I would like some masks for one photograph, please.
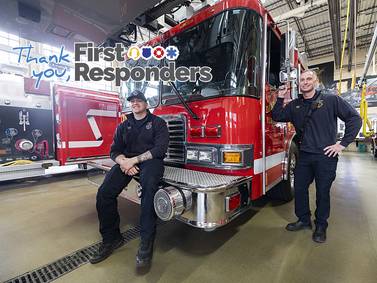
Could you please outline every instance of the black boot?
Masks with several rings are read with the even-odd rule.
[[[312,229],[312,225],[310,220],[308,223],[303,222],[299,220],[300,221],[292,222],[294,223],[290,223],[286,226],[286,230],[291,231],[297,231],[305,229]]]
[[[313,241],[314,241],[318,243],[324,243],[326,240],[326,228],[325,228],[321,226],[316,226],[315,232],[313,233],[312,237]]]
[[[141,267],[145,267],[150,265],[152,259],[153,253],[153,249],[154,239],[150,240],[141,240],[138,251],[136,257],[136,267],[140,268]]]
[[[101,243],[99,247],[97,252],[93,254],[91,258],[89,259],[90,263],[95,264],[100,262],[104,260],[112,254],[114,250],[115,250],[120,247],[124,244],[124,240],[123,237],[121,237],[111,243]]]

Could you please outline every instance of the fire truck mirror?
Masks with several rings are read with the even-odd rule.
[[[282,83],[284,83],[288,81],[288,74],[286,72],[282,71],[280,71],[279,74],[279,81]]]
[[[295,62],[296,32],[293,30],[289,29],[289,32],[282,34],[280,44],[280,55],[281,53],[280,62],[280,69],[282,70],[295,66]]]
[[[284,83],[290,81],[296,81],[297,77],[297,69],[292,69],[289,73],[283,72],[285,71],[280,71],[279,75],[279,79],[281,83]]]
[[[291,81],[296,81],[297,77],[297,69],[292,69],[289,74],[289,76],[288,80]]]

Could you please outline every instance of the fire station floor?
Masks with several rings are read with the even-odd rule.
[[[171,222],[159,226],[152,268],[148,270],[135,270],[135,257],[139,239],[131,240],[105,261],[96,265],[86,263],[59,278],[55,282],[291,282],[377,282],[377,160],[373,160],[369,154],[345,153],[341,158],[338,166],[337,177],[332,189],[332,206],[327,243],[317,244],[311,241],[311,231],[289,232],[284,229],[288,221],[294,220],[293,203],[277,204],[266,200],[257,207],[226,226],[213,232],[205,232],[178,222]],[[43,266],[100,240],[95,205],[96,186],[89,182],[85,174],[78,173],[70,175],[6,183],[0,186],[0,283]],[[121,230],[124,231],[138,224],[139,207],[124,199],[119,199],[119,209],[122,217]],[[311,207],[315,205],[314,188],[311,188]]]

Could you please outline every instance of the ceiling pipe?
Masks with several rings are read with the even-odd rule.
[[[377,44],[377,24],[374,31],[374,34],[368,51],[364,67],[362,74],[360,78],[360,84],[364,81],[367,75],[367,73],[371,63],[376,50]]]
[[[294,18],[294,20],[300,34],[305,46],[305,51],[308,55],[310,58],[311,54],[311,50],[308,45],[307,42],[306,37],[305,39],[304,29],[301,24],[297,18]],[[294,10],[294,7],[292,2],[289,1],[291,0],[285,0],[288,5],[290,9],[290,10]]]

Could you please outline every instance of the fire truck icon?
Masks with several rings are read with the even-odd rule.
[[[90,109],[86,114],[88,122],[96,140],[92,141],[69,141],[68,143],[68,147],[71,148],[81,148],[96,147],[100,147],[103,143],[103,138],[97,123],[95,119],[96,115],[98,117],[107,117],[116,118],[117,116],[117,112],[115,111],[103,110],[94,109]]]

